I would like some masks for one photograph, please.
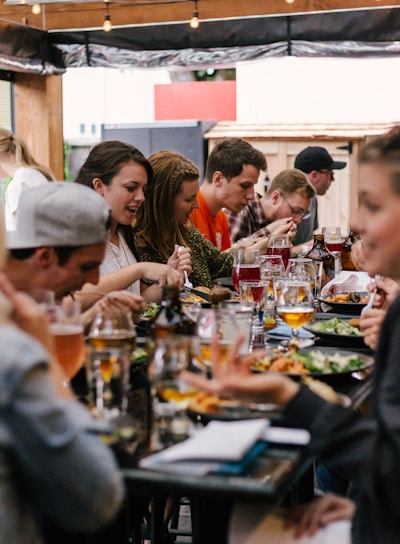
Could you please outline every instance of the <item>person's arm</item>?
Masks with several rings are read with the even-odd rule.
[[[146,301],[158,301],[161,297],[161,287],[166,284],[178,284],[181,288],[183,285],[183,278],[182,273],[174,269],[168,265],[154,262],[139,262],[124,267],[119,270],[104,275],[100,277],[99,282],[95,285],[88,283],[83,286],[81,291],[82,295],[79,299],[81,303],[84,311],[93,304],[93,296],[89,293],[95,291],[105,294],[112,292],[126,289],[133,283],[142,279],[145,279],[158,284],[150,287],[145,286],[141,294]],[[87,296],[83,296],[86,291]]]
[[[1,383],[3,401],[2,420],[10,435],[10,444],[18,481],[23,485],[24,493],[31,498],[37,511],[46,518],[71,531],[93,531],[112,520],[120,506],[123,496],[123,485],[121,475],[111,450],[96,437],[97,424],[86,409],[78,401],[60,398],[49,378],[47,353],[30,337],[12,327],[1,326],[0,331],[2,346],[8,345],[2,356],[2,377]]]

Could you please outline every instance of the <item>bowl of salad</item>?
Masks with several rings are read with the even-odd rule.
[[[359,327],[359,318],[347,319],[343,319],[334,317],[334,318],[317,321],[304,327],[305,329],[314,334],[326,343],[334,346],[360,348],[365,348],[364,339],[363,335]]]

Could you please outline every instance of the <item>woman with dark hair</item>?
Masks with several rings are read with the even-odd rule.
[[[153,169],[154,176],[146,191],[146,199],[136,215],[136,219],[133,224],[141,260],[150,260],[166,264],[169,255],[177,245],[190,249],[192,271],[189,278],[195,286],[212,287],[214,278],[231,276],[233,260],[233,252],[222,252],[210,243],[189,220],[192,210],[198,207],[197,195],[199,190],[199,170],[189,159],[173,151],[160,151],[150,156],[149,161]]]
[[[139,262],[135,239],[131,225],[145,199],[145,192],[153,183],[153,174],[151,164],[136,147],[119,141],[106,141],[94,146],[76,177],[75,182],[89,186],[105,198],[111,209],[111,236],[107,245],[105,258],[100,269],[101,279],[94,289],[100,293],[106,293],[117,290],[128,290],[144,297],[148,301],[158,301],[161,296],[161,286],[167,283],[183,284],[183,269],[191,271],[189,251],[179,252],[177,247],[172,247],[171,253],[163,264],[152,262]],[[82,291],[93,290],[93,286],[85,286]],[[86,303],[93,303],[92,296]]]

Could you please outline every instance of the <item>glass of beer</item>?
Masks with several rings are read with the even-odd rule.
[[[74,300],[64,299],[61,304],[54,307],[50,317],[49,329],[54,338],[55,352],[58,361],[63,368],[68,379],[70,379],[76,374],[83,364],[85,359],[86,349],[84,338],[84,329],[81,317],[81,306],[79,302]]]
[[[314,299],[309,281],[297,281],[287,280],[282,283],[281,287],[281,291],[277,300],[277,312],[280,318],[291,327],[292,334],[290,340],[291,343],[298,344],[299,338],[299,331],[301,327],[309,322],[313,316],[314,312]]]
[[[96,313],[89,332],[88,341],[91,353],[92,368],[95,378],[96,408],[104,414],[107,409],[125,413],[127,409],[129,381],[130,357],[136,346],[136,330],[129,310],[119,304],[110,302],[109,306]]]

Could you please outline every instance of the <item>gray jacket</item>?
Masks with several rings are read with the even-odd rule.
[[[94,531],[110,521],[117,512],[123,497],[123,485],[121,476],[112,453],[96,436],[98,426],[89,413],[78,401],[62,399],[57,394],[48,376],[48,356],[39,343],[13,326],[0,324],[0,333],[0,540],[0,544],[37,544],[41,541],[35,520],[38,514],[71,531]]]

